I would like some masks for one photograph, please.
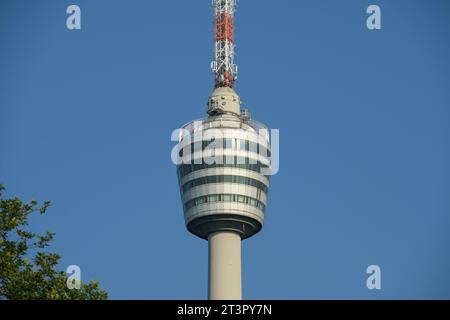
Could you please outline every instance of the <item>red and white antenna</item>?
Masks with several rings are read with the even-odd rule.
[[[238,68],[234,63],[234,15],[237,3],[237,0],[212,0],[215,14],[215,59],[211,64],[211,68],[215,75],[215,88],[228,87],[233,88],[237,77]]]

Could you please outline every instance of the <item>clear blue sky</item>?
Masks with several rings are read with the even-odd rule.
[[[237,59],[241,71],[237,89],[254,118],[280,130],[281,148],[280,173],[273,178],[263,232],[243,243],[243,297],[251,299],[368,298],[450,298],[450,18],[449,0],[412,1],[310,0],[252,1],[241,0],[236,19]],[[0,181],[8,187],[7,195],[54,202],[47,215],[32,220],[32,230],[57,232],[53,250],[62,254],[61,269],[73,263],[81,267],[83,280],[98,279],[112,298],[167,299],[205,299],[207,284],[207,243],[187,233],[184,224],[175,168],[170,159],[171,131],[188,121],[205,116],[206,101],[214,83],[208,66],[213,56],[213,19],[210,1],[2,0],[0,6]],[[82,31],[67,31],[65,8],[74,2],[82,9]],[[366,27],[366,7],[377,3],[382,9],[382,31],[369,31]],[[382,290],[367,290],[365,269],[373,263],[382,268]]]

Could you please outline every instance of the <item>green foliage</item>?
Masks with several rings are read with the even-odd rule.
[[[48,201],[41,205],[33,200],[29,203],[24,203],[17,198],[11,199],[3,199],[3,192],[5,188],[0,184],[0,299],[20,300],[29,299],[63,300],[67,299],[90,300],[103,300],[108,298],[107,292],[100,290],[98,282],[90,282],[86,284],[82,284],[80,289],[74,289],[70,290],[67,286],[67,276],[65,272],[56,270],[60,258],[58,254],[45,252],[43,249],[47,248],[55,235],[51,231],[41,236],[26,230],[30,214],[35,213],[44,214],[50,205]]]

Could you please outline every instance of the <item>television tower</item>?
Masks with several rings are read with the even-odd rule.
[[[213,0],[215,19],[215,58],[211,65],[215,81],[214,89],[207,103],[207,118],[190,122],[182,128],[179,139],[177,172],[185,221],[188,230],[195,235],[208,241],[209,251],[208,298],[215,300],[242,300],[241,267],[241,240],[248,238],[260,231],[263,225],[269,185],[269,175],[271,165],[269,136],[267,127],[251,119],[247,109],[241,110],[241,99],[234,89],[237,77],[237,67],[234,63],[234,17],[236,6],[236,0]]]

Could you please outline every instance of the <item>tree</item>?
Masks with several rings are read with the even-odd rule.
[[[54,237],[54,233],[48,232],[44,235],[39,235],[26,230],[30,214],[35,213],[44,214],[51,203],[47,201],[40,205],[34,200],[28,203],[24,203],[19,198],[9,199],[3,199],[4,186],[0,184],[0,299],[20,300],[27,299],[64,300],[68,299],[91,300],[106,300],[109,294],[99,288],[98,282],[90,282],[86,284],[81,284],[80,289],[69,289],[67,285],[67,276],[65,272],[56,270],[60,258],[59,254],[46,252],[44,249],[49,246]]]

